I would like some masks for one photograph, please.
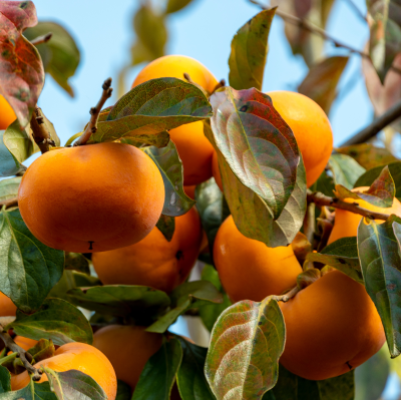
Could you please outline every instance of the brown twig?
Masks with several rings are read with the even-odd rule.
[[[44,121],[44,117],[42,112],[40,108],[36,106],[31,119],[30,124],[32,131],[32,135],[35,142],[39,147],[42,154],[49,151],[49,145],[55,146],[55,144],[46,128]]]
[[[40,36],[32,40],[31,43],[36,46],[41,44],[46,43],[52,38],[53,34],[50,32],[45,35],[41,36]]]
[[[0,207],[1,207],[5,206],[6,208],[16,206],[18,205],[18,197],[15,197],[8,200],[2,201],[0,201]]]
[[[368,126],[359,132],[354,135],[349,139],[343,143],[342,143],[340,147],[353,145],[363,143],[367,141],[375,136],[384,128],[389,125],[396,120],[401,117],[401,100],[375,120]]]
[[[112,78],[107,78],[109,79],[105,80],[102,86],[103,91],[100,99],[96,107],[91,108],[90,111],[91,118],[84,132],[80,137],[74,144],[74,146],[84,145],[90,139],[91,135],[97,131],[97,125],[99,114],[108,98],[110,98],[112,94],[113,89],[111,88]]]
[[[211,94],[215,93],[217,90],[221,88],[226,86],[226,82],[225,79],[221,79],[217,85],[216,85]]]
[[[32,374],[33,381],[39,381],[41,378],[41,372],[37,369],[32,366],[31,362],[33,359],[30,353],[27,352],[15,343],[11,336],[4,329],[2,325],[0,325],[0,337],[4,343],[6,348],[12,351],[17,353],[27,371]]]
[[[299,285],[296,286],[286,293],[284,295],[274,296],[272,297],[278,302],[287,302],[293,298],[301,289],[297,286]]]
[[[352,203],[348,203],[338,199],[324,195],[323,193],[317,192],[312,192],[308,190],[307,196],[307,200],[310,204],[312,202],[321,207],[325,206],[348,211],[376,220],[387,220],[390,216],[390,214],[381,213],[372,211],[359,206],[357,202]]]

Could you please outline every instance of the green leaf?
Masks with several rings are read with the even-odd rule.
[[[330,157],[329,163],[329,167],[332,172],[335,183],[342,185],[348,189],[352,189],[360,176],[365,173],[365,169],[358,164],[354,159],[346,155],[340,154],[335,154]]]
[[[50,74],[59,85],[62,88],[71,96],[74,97],[74,92],[68,81],[75,73],[80,62],[80,52],[72,36],[64,27],[57,23],[49,21],[40,21],[35,27],[31,27],[24,31],[24,36],[31,40],[47,34],[51,31],[52,35],[51,40],[46,43],[36,45],[43,61],[45,72]]]
[[[71,304],[66,301],[59,299],[47,299],[39,310],[33,314],[27,315],[18,310],[16,320],[8,325],[7,329],[13,328],[15,333],[18,335],[36,340],[45,339],[51,340],[57,345],[61,345],[72,342],[79,342],[91,344],[93,339],[91,326],[81,311]]]
[[[5,179],[0,181],[0,202],[3,202],[11,200],[16,198],[18,194],[18,191],[20,183],[22,178],[20,177],[14,177],[16,178]]]
[[[217,399],[222,400],[229,397],[234,399],[251,398],[256,400],[261,399],[266,392],[275,386],[278,378],[278,361],[284,349],[285,337],[285,325],[283,316],[277,302],[269,297],[262,302],[242,301],[237,303],[225,310],[218,320],[212,332],[211,344],[207,356],[205,368],[206,377]]]
[[[355,369],[355,400],[376,400],[380,398],[385,388],[390,371],[389,353],[386,345],[384,345],[382,349],[363,364]]]
[[[159,148],[152,146],[145,149],[144,150],[152,159],[159,169],[163,179],[166,194],[163,211],[163,215],[173,217],[185,214],[196,203],[185,194],[183,187],[183,166],[175,145],[171,140],[165,148]]]
[[[58,282],[62,275],[64,262],[64,254],[62,251],[53,249],[44,245],[31,234],[21,217],[19,209],[10,212],[3,210],[0,215],[0,291],[9,297],[23,312],[30,313],[39,308],[53,286]]]
[[[44,366],[44,370],[49,381],[51,390],[56,394],[59,400],[81,399],[102,400],[109,400],[106,394],[99,384],[91,377],[80,371],[76,370],[71,370],[64,372],[57,372]]]
[[[138,147],[147,146],[154,146],[158,148],[166,147],[170,141],[170,136],[166,130],[157,134],[152,134],[150,135],[146,133],[142,134],[137,134],[133,137],[121,139],[121,143],[128,144]]]
[[[366,222],[362,219],[358,229],[358,252],[366,289],[369,295],[375,304],[383,323],[388,345],[392,359],[401,353],[401,321],[399,317],[399,310],[401,306],[401,258],[400,253],[401,227],[401,220],[392,215],[384,224],[378,224],[374,221]]]
[[[229,59],[229,65],[230,69],[229,78],[230,86],[237,90],[248,89],[253,87],[262,91],[263,77],[268,51],[268,38],[272,22],[275,15],[276,8],[262,11],[259,13],[238,30],[231,43],[231,53]]]
[[[20,172],[23,172],[25,168],[15,159],[8,149],[4,143],[4,135],[5,131],[0,131],[0,177],[7,177],[15,175]]]
[[[201,90],[191,84],[175,78],[161,78],[148,81],[137,86],[120,99],[111,110],[106,120],[98,123],[98,131],[92,135],[88,143],[96,143],[121,139],[134,139],[139,135],[152,136],[184,124],[201,120],[210,116],[211,109],[207,99]]]
[[[214,400],[215,398],[209,386],[204,374],[204,367],[207,353],[207,349],[191,343],[184,339],[179,338],[183,351],[183,355],[182,362],[177,375],[177,381],[180,394],[184,400],[196,400],[200,399],[205,400]]]
[[[383,166],[398,161],[388,150],[384,148],[376,147],[372,144],[368,143],[359,144],[334,149],[341,154],[347,155],[353,158],[363,167],[368,170],[376,167]]]
[[[138,383],[135,388],[132,400],[169,400],[171,391],[175,380],[175,376],[181,364],[183,356],[183,352],[179,340],[173,338],[168,341],[165,341],[159,351],[150,357],[143,370]]]
[[[75,253],[69,252],[65,254],[65,269],[78,271],[86,274],[90,274],[90,270],[89,265],[90,261],[83,255],[79,253]]]
[[[363,277],[359,261],[356,237],[346,237],[338,240],[325,247],[320,253],[308,253],[305,261],[318,262],[336,268],[356,281],[360,283],[364,283]]]
[[[337,86],[350,57],[340,56],[334,56],[325,59],[312,66],[308,73],[298,88],[299,93],[303,94],[311,98],[322,107],[326,114],[329,114],[331,106],[337,95]]]
[[[38,341],[38,342],[35,346],[28,350],[28,353],[30,353],[34,359],[36,364],[37,363],[38,363],[45,359],[53,357],[55,352],[55,347],[52,341],[50,340],[42,339]]]
[[[127,384],[124,382],[118,379],[117,384],[118,382],[116,400],[131,400],[131,387]]]
[[[335,189],[335,186],[333,177],[328,175],[327,171],[325,170],[320,176],[317,181],[315,185],[313,186],[313,190],[320,192],[330,197],[333,196],[333,193]]]
[[[122,317],[126,317],[130,316],[139,322],[145,320],[145,321],[153,318],[170,305],[170,300],[168,296],[165,292],[144,286],[139,286],[109,285],[107,286],[97,286],[86,289],[73,289],[69,291],[68,296],[71,302],[80,307],[108,315],[112,315]]]
[[[0,394],[8,392],[12,391],[11,390],[11,376],[9,371],[5,367],[1,366],[0,367]]]
[[[29,384],[24,388],[20,390],[16,391],[8,392],[1,396],[1,400],[22,400],[20,399],[27,400],[59,400],[55,394],[51,391],[50,387],[49,382],[45,382],[40,384],[35,383],[31,380]]]
[[[168,0],[168,1],[165,13],[168,14],[174,13],[179,11],[183,9],[187,6],[193,1],[191,0]]]
[[[174,234],[175,228],[175,218],[169,216],[163,215],[162,214],[159,220],[156,225],[156,226],[160,231],[166,239],[166,240],[170,242]]]

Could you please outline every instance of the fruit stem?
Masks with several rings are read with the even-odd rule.
[[[97,132],[97,124],[99,115],[107,99],[111,97],[113,89],[111,87],[112,79],[108,77],[104,82],[102,86],[103,91],[100,99],[96,106],[91,108],[90,111],[91,118],[84,132],[80,138],[74,143],[74,147],[75,146],[83,145],[87,143],[93,133]]]
[[[34,368],[31,363],[33,359],[31,354],[27,352],[15,343],[11,336],[6,332],[1,324],[0,327],[0,337],[4,343],[6,348],[10,350],[14,353],[17,353],[23,364],[27,371],[32,374],[32,381],[39,381],[41,378],[41,374],[38,369]]]
[[[38,37],[32,40],[31,43],[36,46],[42,44],[46,43],[51,39],[53,34],[50,32],[46,34]]]
[[[325,206],[344,210],[367,217],[374,220],[387,220],[390,216],[390,214],[381,213],[372,211],[359,206],[357,202],[352,203],[348,203],[343,201],[336,198],[331,197],[327,196],[320,192],[313,192],[308,189],[307,195],[307,199],[308,203],[314,203],[321,208]]]
[[[42,154],[49,151],[50,145],[55,146],[55,144],[46,128],[44,121],[44,117],[41,109],[36,106],[31,119],[30,124],[32,131],[32,135],[35,142],[39,147]]]
[[[277,296],[271,296],[278,302],[287,302],[295,296],[301,289],[298,285],[283,295]]]

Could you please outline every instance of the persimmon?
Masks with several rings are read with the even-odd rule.
[[[334,226],[328,241],[329,244],[341,238],[348,237],[357,236],[358,227],[363,216],[351,212],[339,209],[336,209],[335,216]],[[351,199],[344,199],[344,201],[351,203],[357,202],[362,208],[365,208],[371,211],[389,214],[395,214],[401,217],[401,202],[395,197],[391,208],[383,208],[375,206],[366,201],[358,199],[357,200],[349,198]],[[369,187],[359,187],[352,190],[355,192],[361,192],[367,190]],[[383,223],[384,221],[377,220],[376,223]]]
[[[17,117],[16,116],[14,111],[10,105],[2,95],[0,95],[0,130],[5,130],[11,123],[15,121]]]
[[[214,151],[213,147],[203,133],[203,121],[198,121],[169,130],[170,137],[176,146],[180,157],[183,163],[184,173],[184,185],[196,185],[209,179],[212,175],[211,166],[212,156]],[[188,73],[192,81],[211,93],[218,83],[216,79],[206,67],[196,60],[189,57],[178,55],[169,55],[157,59],[150,63],[141,71],[133,83],[132,88],[151,79],[167,77],[174,77],[184,80],[184,73]]]
[[[101,329],[94,334],[94,340],[93,345],[98,349],[109,359],[115,370],[118,379],[123,381],[128,384],[134,389],[138,381],[144,367],[150,357],[160,349],[164,338],[161,334],[146,332],[145,327],[133,326],[110,325]]]
[[[26,351],[27,351],[35,346],[38,342],[38,341],[28,338],[20,336],[16,336],[14,339],[14,342]]]
[[[62,372],[74,369],[82,372],[90,376],[102,387],[106,394],[108,400],[115,400],[117,391],[117,381],[115,372],[112,365],[104,354],[93,346],[86,344],[74,342],[63,345],[56,350],[54,356],[44,360],[33,366],[38,369],[42,366],[50,368],[58,372]],[[11,378],[11,386],[13,391],[21,389],[27,386],[30,382],[30,378],[27,371],[26,371]],[[47,381],[47,376],[43,374],[40,382]]]
[[[47,152],[32,163],[23,176],[18,194],[18,201],[21,214],[26,224],[35,237],[45,244],[53,248],[74,252],[104,251],[130,245],[141,240],[153,229],[161,214],[165,197],[163,180],[158,169],[149,156],[134,146],[116,143],[102,143],[69,148],[61,148]]]
[[[305,165],[307,180],[307,186],[310,187],[319,177],[324,170],[328,162],[333,149],[333,135],[331,126],[328,118],[323,110],[316,102],[304,95],[295,92],[285,91],[275,91],[267,93],[271,98],[275,109],[279,112],[282,117],[292,130],[297,141]]]
[[[1,292],[0,293],[0,316],[15,316],[16,314],[17,307],[15,305],[11,300],[11,299]]]
[[[223,191],[223,187],[221,175],[219,168],[217,153],[215,152],[213,153],[212,162],[212,174],[214,178],[216,183],[220,189],[222,191]]]
[[[306,379],[315,380],[323,380],[343,374],[363,363],[380,350],[385,341],[385,334],[381,320],[373,302],[368,295],[363,285],[358,283],[339,271],[334,271],[326,274],[306,288],[300,291],[296,296],[286,303],[279,303],[284,316],[286,328],[286,342],[285,349],[280,361],[285,368],[291,372]]]
[[[141,241],[130,246],[101,253],[93,253],[92,258],[93,265],[99,277],[104,284],[119,284],[142,285],[169,292],[186,280],[198,256],[202,239],[202,230],[199,215],[194,207],[185,214],[175,219],[175,230],[170,243],[165,237],[160,230],[156,227]]]
[[[246,237],[238,230],[232,217],[230,215],[219,228],[214,245],[214,260],[223,286],[228,295],[233,302],[244,300],[260,301],[270,295],[279,295],[295,286],[297,277],[302,271],[301,267],[291,246],[270,248],[263,243]]]

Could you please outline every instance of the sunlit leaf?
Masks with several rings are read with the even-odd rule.
[[[177,12],[181,10],[191,3],[194,0],[168,0],[166,10],[166,14],[169,14]]]
[[[335,183],[342,185],[348,189],[352,189],[355,183],[361,175],[365,173],[366,170],[361,166],[352,158],[346,155],[340,154],[335,154],[330,157],[329,163],[329,167],[332,172]]]
[[[8,149],[4,143],[4,135],[5,131],[0,131],[0,177],[7,177],[15,175],[20,172],[24,171],[24,167],[15,159]]]
[[[21,181],[21,177],[14,177],[16,178],[5,179],[0,181],[0,202],[4,202],[9,200],[14,199],[17,197],[19,186]]]

